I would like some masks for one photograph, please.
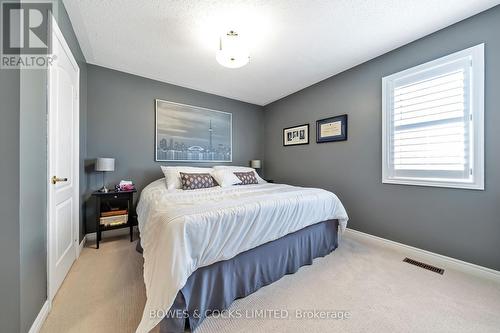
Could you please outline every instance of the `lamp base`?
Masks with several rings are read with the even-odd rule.
[[[104,186],[98,191],[104,193],[108,193],[109,191],[109,189]]]
[[[103,185],[101,189],[98,191],[104,193],[108,193],[109,191],[110,190],[106,187],[105,183],[106,185],[105,178],[105,172],[102,172],[103,180],[102,178],[103,182],[102,183]]]

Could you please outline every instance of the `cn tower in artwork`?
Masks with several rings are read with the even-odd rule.
[[[212,138],[213,134],[212,123],[210,119],[209,134],[209,150],[212,151]]]

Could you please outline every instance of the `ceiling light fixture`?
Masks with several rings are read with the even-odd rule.
[[[235,31],[231,30],[224,36],[220,38],[219,43],[219,48],[216,54],[216,59],[218,63],[225,67],[230,68],[239,68],[245,66],[249,61],[249,54],[248,50],[242,42],[241,38],[239,36]]]

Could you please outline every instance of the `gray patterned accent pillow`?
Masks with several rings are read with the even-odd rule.
[[[239,185],[258,184],[258,181],[253,170],[248,172],[234,172],[235,175],[242,181]]]
[[[180,172],[182,189],[185,190],[191,190],[204,188],[208,188],[216,186],[216,182],[209,173],[186,173]]]

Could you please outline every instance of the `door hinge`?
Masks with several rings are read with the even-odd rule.
[[[469,171],[471,176],[472,174],[473,176],[473,170],[471,167]]]

